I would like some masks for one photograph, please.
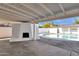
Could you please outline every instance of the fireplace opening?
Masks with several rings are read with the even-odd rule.
[[[29,33],[23,33],[23,38],[29,38]]]

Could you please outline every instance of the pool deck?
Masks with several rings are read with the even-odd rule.
[[[72,51],[71,51],[64,49],[61,48],[56,46],[50,45],[50,44],[39,41],[35,40],[36,41],[31,41],[21,42],[17,42],[11,43],[7,40],[1,40],[0,43],[0,56],[78,56],[78,54]]]
[[[79,41],[70,41],[66,40],[62,39],[64,40],[58,40],[60,39],[57,40],[53,38],[52,39],[44,38],[41,37],[39,40],[39,41],[50,44],[50,45],[55,46],[60,48],[65,49],[69,51],[72,51],[78,54],[79,56]]]

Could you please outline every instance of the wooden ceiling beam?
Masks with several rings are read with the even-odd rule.
[[[28,5],[28,6],[24,4],[20,4],[27,8],[40,15],[45,16],[44,14],[35,9]]]
[[[58,5],[64,14],[66,13],[65,9],[64,8],[60,2]]]
[[[17,7],[10,4],[4,4],[15,9],[22,12],[19,13],[24,12],[25,14],[23,15],[32,15],[30,16],[28,17],[38,17],[38,16],[32,13],[27,11],[26,9],[26,11],[22,9]]]
[[[33,18],[27,15],[25,15],[21,13],[16,11],[3,6],[0,6],[0,10],[1,9],[14,13],[17,15],[28,18]]]
[[[54,15],[54,13],[45,5],[41,3],[40,6],[42,7],[48,12],[52,15]]]
[[[18,15],[14,14],[1,10],[0,11],[0,15],[4,14],[7,15],[8,15],[15,18],[15,17],[26,20],[26,19],[30,20],[29,19]],[[18,18],[18,20],[19,20],[19,19]]]

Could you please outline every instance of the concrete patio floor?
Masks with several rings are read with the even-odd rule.
[[[77,53],[78,57],[79,55],[79,41],[74,41],[62,40],[53,39],[49,39],[43,38],[41,37],[39,41],[49,44],[53,46],[57,47],[70,51]]]
[[[77,53],[63,49],[49,44],[43,42],[37,41],[31,41],[21,42],[9,43],[9,41],[7,40],[1,40],[0,43],[0,56],[69,56],[72,55],[70,56],[74,55],[73,56],[79,55]]]

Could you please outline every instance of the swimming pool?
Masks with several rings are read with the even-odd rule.
[[[45,38],[53,39],[53,38],[57,40],[66,40],[75,41],[79,41],[79,35],[73,34],[41,34],[38,36]]]

